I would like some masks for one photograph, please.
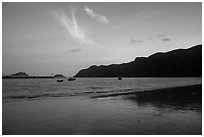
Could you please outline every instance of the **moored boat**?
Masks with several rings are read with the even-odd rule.
[[[77,79],[73,77],[71,77],[67,79],[69,80],[67,81],[73,81]]]
[[[122,77],[118,77],[118,80],[122,80]]]
[[[62,79],[58,79],[57,82],[63,82],[63,80]]]

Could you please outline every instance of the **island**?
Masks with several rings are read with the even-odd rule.
[[[67,78],[63,75],[61,74],[58,74],[54,75],[54,78]]]
[[[2,79],[21,79],[24,78],[22,79],[29,78],[27,79],[36,78],[55,78],[52,76],[30,76],[24,72],[19,72],[17,73],[5,76],[2,76]]]
[[[202,45],[200,44],[187,49],[178,49],[174,50],[164,53],[161,52],[153,54],[148,57],[136,57],[135,60],[128,63],[106,65],[102,65],[98,66],[94,65],[89,67],[90,68],[80,70],[75,76],[76,77],[119,77],[117,76],[124,77],[200,77],[202,74]]]

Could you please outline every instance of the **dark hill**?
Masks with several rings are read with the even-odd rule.
[[[10,77],[29,77],[29,75],[23,72],[20,72],[10,75]]]
[[[115,77],[119,76],[126,77],[198,77],[202,75],[202,45],[198,45],[187,49],[179,49],[164,53],[157,53],[152,55],[148,57],[138,57],[133,61],[128,63],[118,64],[114,64],[106,66],[103,65],[99,66],[92,66],[87,69],[80,70],[75,76],[76,77]]]
[[[58,74],[54,75],[54,78],[67,78],[63,75],[61,74]]]

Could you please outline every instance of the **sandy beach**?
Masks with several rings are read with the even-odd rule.
[[[23,134],[32,135],[49,134],[53,135],[57,134],[62,135],[71,134],[84,135],[89,134],[98,135],[105,134],[114,135],[125,134],[129,135],[133,134],[140,135],[155,135],[159,134],[168,135],[172,134],[175,135],[187,135],[194,134],[198,135],[202,134],[202,85],[197,85],[193,86],[189,86],[156,90],[140,92],[141,93],[133,93],[125,95],[121,95],[105,97],[86,98],[74,97],[54,98],[50,98],[43,100],[35,100],[16,102],[11,102],[3,103],[2,108],[2,117],[3,123],[2,127],[3,135],[16,135]]]

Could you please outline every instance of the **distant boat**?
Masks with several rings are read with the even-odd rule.
[[[122,80],[122,77],[118,77],[118,80]]]
[[[77,79],[73,77],[71,77],[67,79],[69,80],[67,81],[73,81]]]
[[[73,81],[77,79],[73,77],[71,77],[67,79],[69,80],[67,81]]]
[[[57,82],[63,82],[63,80],[59,80],[61,79],[57,80]]]

